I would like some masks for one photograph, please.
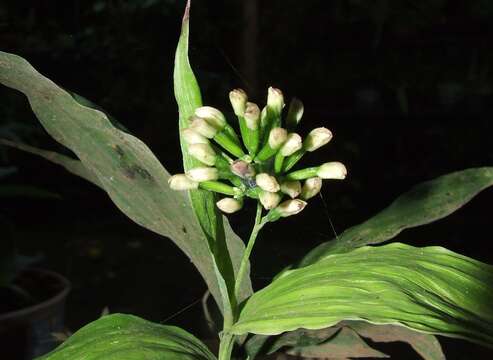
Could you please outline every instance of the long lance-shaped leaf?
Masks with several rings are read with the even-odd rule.
[[[90,172],[84,166],[81,161],[80,161],[58,153],[41,149],[31,146],[25,144],[19,143],[4,139],[0,139],[0,145],[8,146],[14,148],[39,156],[45,159],[63,167],[68,171],[73,174],[83,178],[88,181],[101,188],[102,187],[97,178]]]
[[[216,359],[203,343],[192,335],[179,327],[159,325],[131,315],[115,314],[105,316],[83,327],[56,349],[37,360],[140,360],[144,359],[151,360],[212,360]]]
[[[244,248],[243,243],[233,242],[226,243],[223,225],[223,217],[218,210],[215,204],[218,199],[213,193],[202,190],[195,190],[190,192],[190,199],[196,215],[213,251],[219,272],[218,277],[222,277],[224,281],[222,292],[224,302],[236,301],[234,297],[234,275],[238,268]],[[196,109],[202,105],[200,89],[190,64],[188,55],[190,8],[190,2],[188,0],[182,24],[182,30],[175,56],[174,83],[175,96],[179,107],[179,126],[180,130],[188,127],[188,121]],[[184,168],[187,170],[202,165],[188,154],[186,142],[181,137],[181,144]],[[238,301],[242,301],[252,293],[250,280],[246,279],[243,284],[241,293]]]
[[[382,243],[396,236],[405,229],[427,224],[445,217],[457,210],[468,202],[481,191],[493,185],[493,167],[482,167],[469,169],[452,173],[418,185],[399,197],[388,207],[372,218],[343,232],[337,239],[321,244],[307,254],[298,265],[300,267],[309,265],[330,254],[341,253],[366,245]]]
[[[398,243],[377,247],[363,247],[346,253],[331,255],[312,265],[287,272],[272,283],[248,299],[232,332],[236,334],[251,333],[270,335],[301,328],[318,329],[334,325],[343,320],[363,320],[376,324],[397,324],[419,331],[466,339],[492,347],[493,341],[493,290],[493,267],[439,247],[418,248]]]
[[[221,305],[221,294],[219,290],[214,261],[207,242],[185,195],[170,189],[167,183],[170,176],[154,155],[142,141],[131,135],[116,129],[102,112],[85,107],[76,102],[68,93],[40,74],[25,60],[15,55],[0,52],[0,83],[23,92],[27,96],[34,112],[48,133],[61,143],[73,151],[87,170],[105,190],[119,209],[135,222],[157,233],[172,239],[190,258],[204,278],[217,302]],[[241,245],[241,240],[233,235],[227,238],[233,243]]]

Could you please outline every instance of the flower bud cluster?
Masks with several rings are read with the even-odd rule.
[[[303,103],[296,98],[291,101],[287,115],[283,122],[282,113],[285,106],[283,93],[279,89],[268,88],[267,104],[261,111],[257,104],[248,101],[248,97],[244,90],[237,89],[230,92],[229,97],[234,113],[237,117],[240,136],[228,122],[223,113],[216,109],[208,106],[198,108],[189,120],[189,126],[181,131],[181,138],[186,144],[187,153],[201,164],[181,174],[173,175],[169,180],[170,188],[177,190],[188,190],[201,189],[227,195],[216,203],[218,208],[225,213],[231,214],[241,209],[245,198],[257,199],[264,208],[270,212],[266,216],[270,222],[296,214],[303,210],[308,200],[318,194],[322,187],[322,179],[344,179],[347,174],[346,166],[339,162],[328,162],[316,167],[312,167],[291,171],[306,153],[313,152],[331,141],[333,134],[324,127],[315,128],[303,138],[295,130],[303,115],[304,110]]]

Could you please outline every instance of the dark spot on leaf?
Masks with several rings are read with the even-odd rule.
[[[122,148],[118,145],[114,145],[113,147],[115,151],[120,158],[123,158],[125,155],[125,153]]]
[[[187,234],[187,230],[185,226],[182,226],[182,230],[184,234]]]
[[[145,169],[139,166],[140,165],[133,164],[135,165],[126,165],[122,166],[123,171],[125,176],[131,179],[134,179],[138,177],[148,181],[152,181],[153,179],[152,175]]]

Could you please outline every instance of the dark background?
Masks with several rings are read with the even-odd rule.
[[[192,8],[190,58],[207,104],[229,111],[228,90],[241,86],[259,104],[264,104],[268,85],[282,88],[287,99],[297,95],[305,104],[305,113],[300,132],[304,135],[311,127],[326,126],[336,134],[332,143],[304,161],[308,165],[336,159],[347,164],[350,176],[345,182],[325,182],[322,198],[314,198],[303,213],[270,226],[263,232],[254,253],[252,278],[256,289],[266,284],[276,273],[315,246],[335,236],[330,221],[337,233],[370,217],[416,183],[464,168],[492,165],[493,97],[492,77],[493,1],[405,0],[216,1],[194,0]],[[164,321],[181,326],[202,338],[213,337],[206,330],[198,300],[206,287],[188,259],[169,241],[137,226],[120,213],[102,191],[38,157],[0,148],[1,165],[17,166],[18,172],[1,183],[34,186],[59,195],[59,199],[0,198],[0,212],[13,224],[16,243],[24,255],[44,254],[43,266],[66,275],[74,285],[68,301],[67,326],[72,331],[97,318],[106,305],[113,312],[129,312],[154,321]],[[99,104],[148,145],[171,173],[181,172],[177,128],[177,112],[172,83],[173,58],[184,7],[183,0],[99,0],[33,1],[3,0],[0,4],[0,49],[23,56],[54,82]],[[490,188],[447,219],[402,233],[396,240],[420,246],[439,245],[486,262],[493,263],[491,239],[491,206],[493,193]],[[0,90],[0,135],[13,137],[40,147],[64,152],[41,128],[23,96],[3,86]],[[448,358],[486,358],[487,351],[476,345],[442,339]],[[246,235],[253,219],[252,208],[230,217],[236,231]]]

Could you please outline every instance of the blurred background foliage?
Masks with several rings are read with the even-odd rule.
[[[323,191],[324,201],[315,202],[301,215],[268,228],[256,250],[254,280],[258,287],[267,282],[276,272],[322,241],[376,213],[413,184],[459,169],[492,164],[493,79],[493,0],[314,0],[301,2],[292,0],[194,0],[192,13],[191,60],[207,103],[230,112],[226,92],[235,87],[245,88],[254,100],[264,104],[267,86],[274,85],[284,90],[286,98],[296,96],[304,100],[306,112],[300,133],[316,126],[326,126],[335,132],[335,140],[317,157],[306,158],[314,164],[326,160],[342,160],[349,168],[350,178],[343,183],[329,183]],[[185,0],[1,0],[0,5],[0,50],[20,54],[54,82],[99,104],[151,147],[170,172],[181,172],[181,159],[178,153],[177,113],[172,84],[173,58]],[[69,326],[73,329],[98,316],[98,309],[126,310],[159,322],[201,296],[204,289],[202,281],[174,246],[128,222],[101,192],[53,165],[12,150],[0,149],[1,166],[16,166],[19,171],[1,182],[8,184],[36,185],[61,195],[62,201],[46,201],[39,199],[1,200],[1,211],[16,224],[16,238],[25,253],[46,253],[46,265],[68,275],[74,283],[68,314]],[[489,229],[492,195],[490,190],[447,220],[399,235],[398,240],[417,245],[439,244],[491,263],[493,249],[484,232]],[[61,152],[35,120],[23,96],[0,87],[0,135]],[[249,230],[252,213],[248,210],[230,218],[240,234]],[[188,328],[201,312],[196,305],[171,321]],[[175,267],[181,270],[182,282],[165,275]]]

